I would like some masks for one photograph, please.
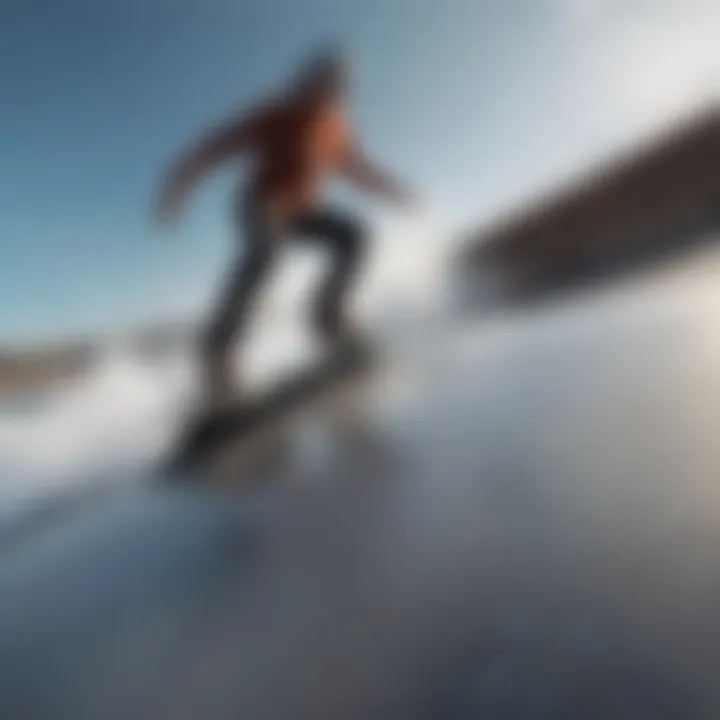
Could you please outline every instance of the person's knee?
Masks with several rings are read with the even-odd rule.
[[[350,265],[355,266],[362,262],[366,252],[369,232],[364,222],[358,219],[353,218],[345,221],[342,231],[342,239],[340,245],[340,251],[344,261]]]
[[[241,271],[241,276],[253,278],[262,276],[270,267],[272,263],[274,254],[271,247],[263,245],[251,250],[244,260]]]
[[[201,355],[205,361],[210,361],[222,355],[228,350],[232,336],[232,329],[223,318],[222,320],[216,320],[208,325],[201,333],[199,339],[199,350]]]
[[[260,283],[272,265],[274,254],[271,248],[261,246],[252,249],[241,262],[231,280],[225,295],[202,336],[201,343],[203,352],[207,355],[216,355],[227,350],[243,320],[245,310]]]

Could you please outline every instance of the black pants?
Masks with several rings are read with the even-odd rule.
[[[353,280],[357,273],[365,248],[365,232],[359,223],[341,213],[325,209],[314,209],[288,220],[267,204],[249,195],[238,211],[238,225],[245,231],[246,251],[234,268],[203,340],[203,351],[209,359],[220,359],[226,355],[232,344],[241,334],[254,301],[287,238],[294,236],[322,245],[332,256],[330,271],[319,288],[313,306],[313,320],[316,328],[324,338],[332,341],[342,335],[346,327],[346,300]]]

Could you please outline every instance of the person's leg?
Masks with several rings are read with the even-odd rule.
[[[232,345],[243,331],[255,299],[272,265],[280,243],[282,232],[281,224],[267,209],[251,201],[247,201],[237,225],[244,226],[246,249],[230,275],[202,340],[202,350],[206,384],[212,396],[228,395],[237,383],[233,380],[231,357]]]
[[[317,242],[328,248],[332,254],[330,271],[320,286],[313,305],[313,321],[316,329],[324,339],[334,343],[352,337],[352,326],[349,320],[347,306],[353,282],[359,273],[362,260],[365,253],[366,233],[363,225],[352,218],[337,212],[328,210],[314,210],[304,214],[294,222],[291,229],[296,233],[313,242]]]

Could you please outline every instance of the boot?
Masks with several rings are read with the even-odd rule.
[[[341,318],[339,314],[322,308],[315,314],[314,323],[317,334],[324,345],[332,353],[346,354],[351,356],[362,355],[370,351],[372,343],[355,326],[346,319]]]
[[[238,402],[241,397],[241,386],[233,370],[230,353],[210,354],[204,358],[203,379],[203,390],[208,408],[214,410],[222,410]]]

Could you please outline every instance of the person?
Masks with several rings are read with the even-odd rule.
[[[307,237],[321,244],[332,257],[330,272],[320,285],[313,307],[314,326],[321,339],[334,348],[351,346],[360,336],[352,327],[347,310],[348,296],[365,254],[366,234],[362,223],[319,200],[327,180],[336,175],[344,177],[365,190],[402,205],[413,204],[413,194],[368,159],[354,137],[347,110],[348,70],[346,59],[333,51],[315,55],[304,68],[289,91],[220,127],[182,155],[170,171],[160,193],[157,211],[160,220],[167,222],[177,219],[191,190],[215,166],[246,154],[255,161],[248,184],[241,185],[236,197],[236,223],[245,236],[245,250],[235,267],[200,344],[205,381],[209,395],[220,400],[243,390],[231,368],[231,351],[234,342],[244,329],[250,308],[287,237]]]

